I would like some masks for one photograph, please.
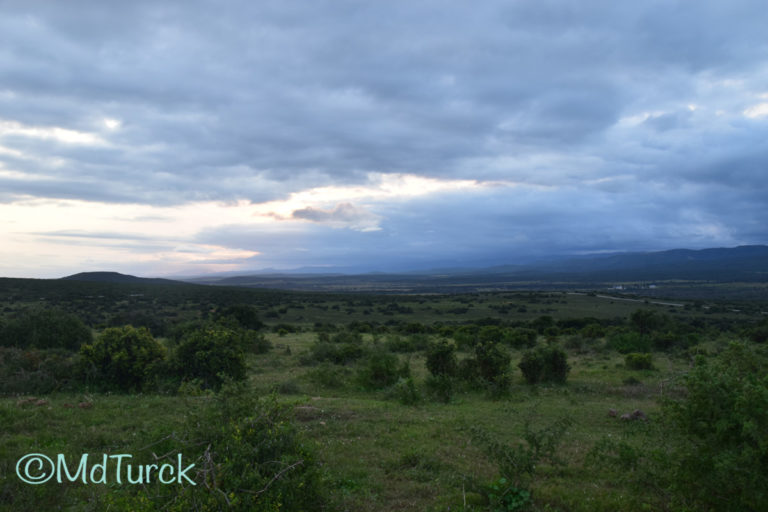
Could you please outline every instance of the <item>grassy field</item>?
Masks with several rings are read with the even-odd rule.
[[[662,416],[661,400],[683,396],[680,377],[692,368],[691,350],[653,352],[653,370],[627,369],[624,355],[610,348],[607,337],[587,338],[565,331],[538,336],[538,346],[556,345],[565,351],[571,369],[566,384],[526,384],[518,367],[525,348],[504,347],[511,358],[511,382],[507,394],[494,400],[484,389],[459,386],[448,403],[441,403],[428,392],[424,349],[397,353],[400,364],[408,363],[418,400],[406,405],[394,389],[368,390],[358,380],[363,360],[344,365],[306,364],[318,337],[317,326],[368,323],[372,332],[363,333],[361,346],[370,349],[410,335],[390,331],[415,323],[428,326],[456,326],[495,319],[508,325],[532,325],[544,315],[557,320],[587,317],[611,322],[625,322],[640,307],[699,329],[696,352],[717,353],[740,334],[717,327],[761,322],[760,303],[691,302],[565,292],[472,294],[453,296],[356,296],[276,293],[267,297],[255,291],[249,301],[267,323],[265,333],[273,347],[268,353],[247,355],[247,393],[261,398],[274,394],[290,411],[291,422],[312,454],[327,498],[316,510],[382,511],[397,510],[489,510],[487,486],[499,478],[498,446],[531,446],[531,439],[562,421],[568,428],[555,440],[554,457],[542,456],[524,484],[532,495],[526,509],[567,511],[684,510],[670,505],[668,491],[657,487],[631,461],[617,470],[615,453],[599,447],[618,442],[639,451],[669,443]],[[0,398],[0,510],[169,510],[169,492],[164,487],[64,484],[27,485],[16,477],[16,463],[25,453],[63,454],[75,459],[82,454],[132,454],[136,460],[146,464],[178,450],[190,461],[201,461],[207,450],[203,444],[188,444],[190,428],[198,428],[217,399],[215,394],[186,389],[140,394],[110,394],[80,389],[76,392],[52,392],[41,395],[19,394]],[[165,302],[175,319],[189,318],[215,304],[198,295],[175,303]],[[104,307],[106,317],[122,312],[131,302],[117,294]],[[640,409],[649,421],[623,421],[618,416]],[[167,300],[147,293],[137,298],[149,305]],[[82,306],[81,302],[58,300],[58,305],[73,311]],[[474,355],[466,346],[457,353],[459,361]],[[438,340],[439,334],[422,334],[423,339]],[[161,342],[173,348],[170,340],[158,335]],[[495,454],[488,439],[498,442]]]
[[[641,510],[646,500],[626,485],[602,480],[595,468],[585,466],[586,455],[600,438],[634,435],[638,429],[653,430],[649,425],[608,417],[610,408],[622,413],[641,408],[654,422],[664,382],[668,386],[687,366],[687,361],[656,356],[656,370],[635,371],[626,369],[620,354],[600,352],[570,355],[572,369],[567,386],[528,386],[518,374],[506,400],[490,400],[482,391],[458,393],[448,404],[434,403],[427,398],[413,406],[402,405],[385,391],[371,393],[349,385],[341,389],[325,389],[308,379],[314,368],[299,365],[299,356],[315,339],[313,332],[282,336],[270,335],[276,348],[269,354],[249,357],[249,379],[255,392],[263,395],[275,390],[294,405],[295,417],[301,431],[314,443],[336,506],[340,510],[449,510],[473,501],[473,484],[492,481],[497,471],[482,449],[473,442],[471,428],[480,428],[509,443],[520,441],[525,421],[541,427],[565,416],[573,422],[562,442],[561,454],[567,462],[564,466],[541,466],[532,485],[536,502],[553,510]],[[15,477],[13,463],[25,453],[128,453],[148,457],[152,450],[144,448],[178,431],[190,409],[198,406],[199,398],[153,395],[114,395],[54,394],[45,396],[46,406],[17,406],[18,398],[4,398],[0,404],[4,428],[0,442],[0,472],[7,491],[29,493],[13,510],[33,510],[37,504],[71,503],[75,510],[88,510],[84,504],[111,490],[73,485],[58,488],[9,485]],[[412,355],[409,361],[417,384],[426,378],[423,355]],[[87,409],[65,407],[82,402],[94,404]],[[513,350],[513,363],[521,357]],[[640,382],[625,384],[631,377]]]

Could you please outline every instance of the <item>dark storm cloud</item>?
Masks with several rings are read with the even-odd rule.
[[[394,255],[393,240],[413,245],[413,253],[453,250],[458,258],[504,252],[501,247],[518,247],[520,252],[690,245],[764,240],[765,232],[750,216],[766,213],[768,116],[745,117],[746,108],[768,102],[767,11],[760,1],[558,2],[371,2],[319,0],[310,2],[0,2],[0,202],[31,196],[167,205],[200,200],[272,200],[314,186],[366,184],[370,173],[406,173],[441,178],[515,182],[547,187],[523,196],[505,187],[479,199],[476,193],[453,197],[450,208],[437,197],[368,207],[382,231],[362,233],[335,225],[314,224],[312,232],[277,234],[330,259],[336,252],[325,247],[336,242],[349,248],[347,255],[379,253],[383,259]],[[342,213],[326,206],[298,209],[293,216],[318,222],[345,221]],[[437,230],[415,233],[413,215],[445,220]],[[93,138],[90,144],[49,135],[54,126]],[[261,236],[256,238],[282,254],[284,244],[274,244]],[[579,212],[560,212],[562,205],[580,205]],[[467,237],[466,251],[455,241]],[[236,247],[239,237],[226,238]]]

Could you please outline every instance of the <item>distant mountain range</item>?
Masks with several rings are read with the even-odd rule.
[[[441,291],[489,287],[515,288],[528,284],[550,285],[561,284],[572,286],[589,285],[601,286],[608,283],[645,282],[680,280],[712,283],[721,282],[768,282],[768,246],[757,245],[697,250],[680,249],[656,252],[636,253],[623,253],[554,260],[543,263],[524,265],[509,265],[475,269],[465,268],[442,269],[422,272],[346,274],[290,273],[277,274],[267,273],[233,276],[206,276],[184,280],[191,282],[220,285],[314,290],[345,290],[366,291],[384,290],[423,291],[429,289]]]
[[[609,254],[549,261],[544,263],[525,265],[509,265],[475,269],[463,268],[441,269],[421,272],[348,274],[330,273],[263,273],[248,275],[211,275],[177,280],[154,278],[144,278],[112,272],[85,272],[62,278],[64,280],[111,283],[158,284],[178,284],[191,283],[213,285],[320,291],[421,292],[453,292],[496,289],[547,288],[598,288],[629,283],[635,286],[650,286],[655,283],[680,281],[712,284],[733,282],[756,283],[768,283],[768,245],[755,245],[701,250],[678,249],[658,252]]]

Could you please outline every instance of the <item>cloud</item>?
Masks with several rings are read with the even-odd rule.
[[[323,224],[327,224],[334,227],[347,227],[355,230],[364,231],[375,231],[380,229],[379,225],[380,217],[362,208],[355,206],[350,203],[339,203],[331,210],[324,210],[311,207],[295,210],[292,213],[292,218],[310,221]]]
[[[758,0],[679,2],[625,3],[603,0],[577,6],[563,0],[462,2],[236,1],[223,6],[209,0],[158,3],[146,0],[116,4],[88,1],[30,3],[12,0],[0,6],[0,113],[0,206],[40,199],[189,211],[191,205],[218,203],[230,205],[244,217],[204,223],[182,236],[213,238],[219,226],[228,243],[240,244],[238,233],[254,233],[259,242],[298,264],[300,252],[287,254],[267,236],[304,248],[302,265],[314,254],[333,264],[327,244],[340,243],[361,260],[427,261],[430,247],[435,258],[474,259],[607,247],[659,248],[766,239],[752,216],[765,213],[768,194],[766,101],[768,12]],[[447,223],[420,238],[411,228],[430,215]],[[509,219],[533,223],[504,245]],[[581,205],[580,213],[562,214],[559,205]],[[662,205],[673,213],[661,216],[645,205]],[[76,223],[54,229],[87,230]],[[612,227],[605,219],[627,222]],[[459,250],[463,238],[473,242]]]

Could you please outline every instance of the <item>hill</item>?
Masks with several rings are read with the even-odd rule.
[[[120,283],[143,284],[187,284],[185,282],[159,278],[144,278],[131,275],[123,274],[116,272],[84,272],[61,278],[61,280],[78,281],[105,283]]]

